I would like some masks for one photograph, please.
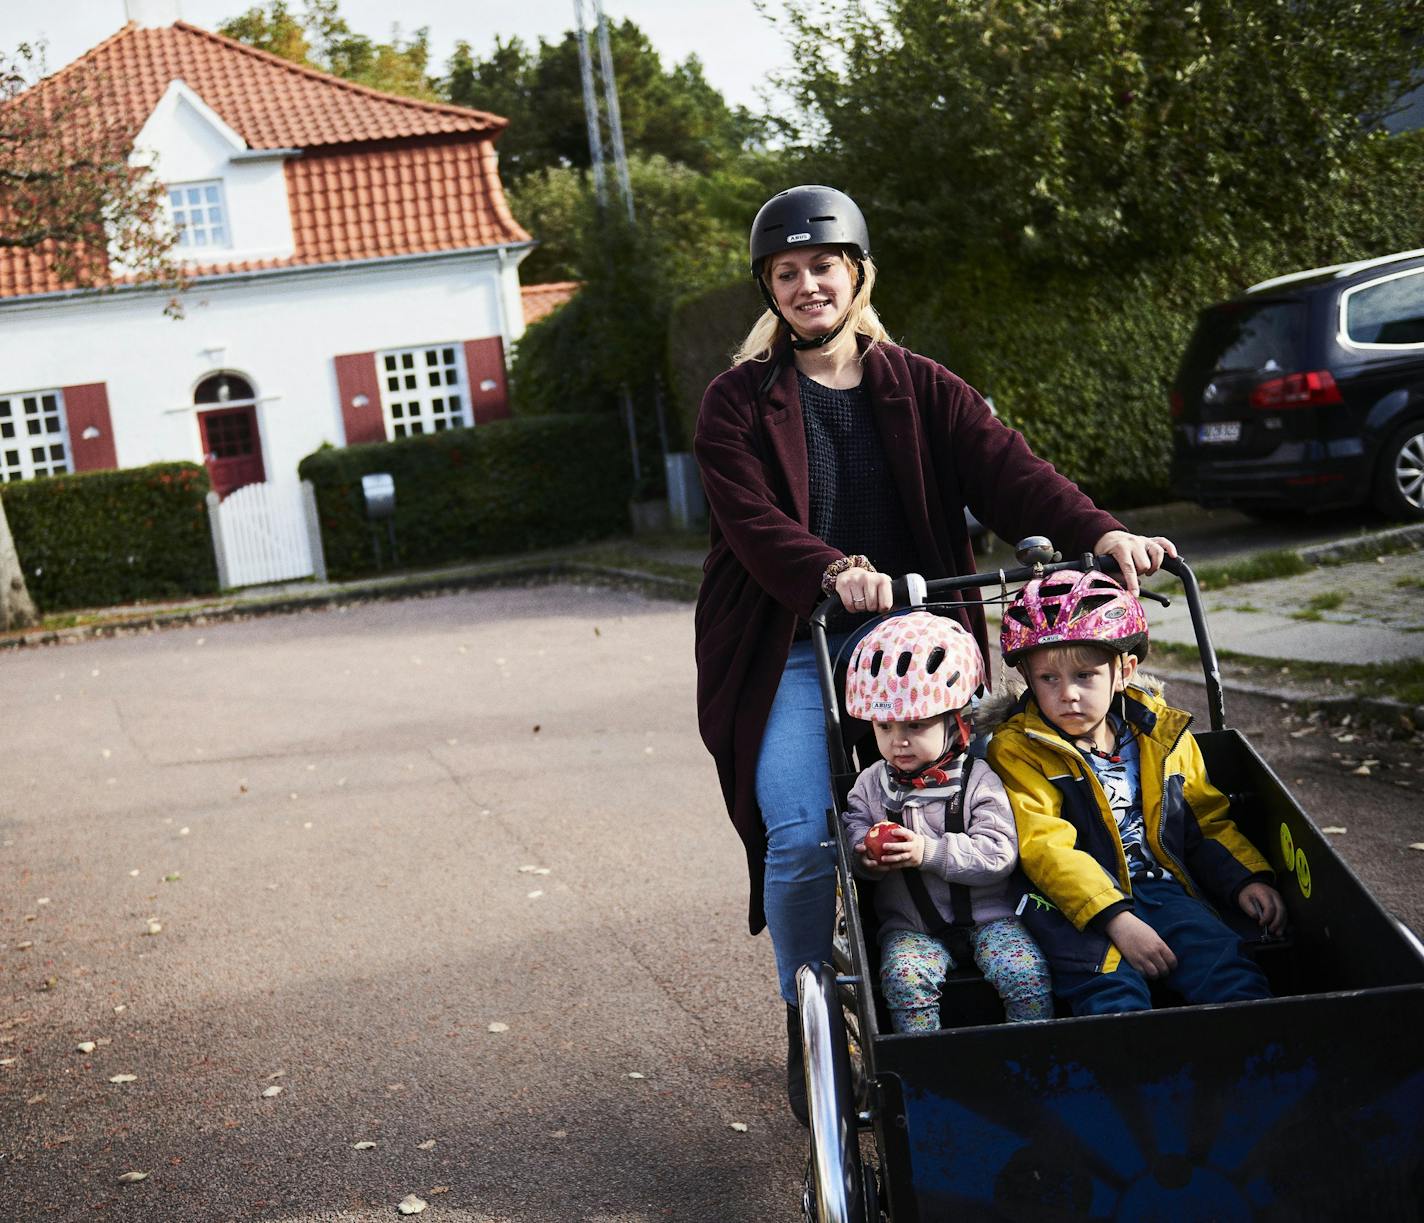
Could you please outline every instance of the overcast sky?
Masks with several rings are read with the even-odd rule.
[[[757,93],[768,72],[787,66],[786,46],[777,28],[757,11],[752,0],[605,0],[604,8],[610,22],[630,18],[642,28],[669,66],[695,52],[703,63],[708,80],[732,102],[764,110]],[[468,41],[478,56],[492,49],[495,35],[518,36],[534,46],[540,36],[553,42],[574,25],[574,0],[400,0],[341,0],[340,12],[355,31],[384,42],[390,37],[393,16],[398,14],[403,34],[429,27],[434,66],[440,71],[458,39]],[[48,41],[47,61],[51,71],[74,59],[121,27],[126,19],[126,0],[0,0],[0,45],[10,52],[21,42]],[[183,20],[210,29],[253,6],[253,0],[129,0],[130,4],[177,7]],[[289,0],[290,9],[301,12],[301,0]],[[780,0],[774,0],[768,9],[779,10]]]

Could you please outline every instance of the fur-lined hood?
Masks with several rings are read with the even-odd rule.
[[[989,736],[1019,711],[1023,707],[1028,688],[1017,671],[1006,667],[1001,673],[1001,689],[984,697],[975,708],[973,715],[973,731],[976,736]],[[1165,685],[1156,677],[1139,670],[1128,685],[1129,689],[1140,689],[1145,695],[1165,700]]]

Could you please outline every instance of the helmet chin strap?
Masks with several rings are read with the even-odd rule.
[[[848,319],[848,314],[830,331],[820,336],[809,339],[802,338],[791,323],[783,315],[763,277],[757,276],[757,282],[768,308],[786,325],[792,336],[790,343],[794,351],[803,351],[821,348],[839,336],[844,328]],[[857,260],[858,273],[856,286],[852,295],[853,299],[859,293],[865,282],[864,262]]]

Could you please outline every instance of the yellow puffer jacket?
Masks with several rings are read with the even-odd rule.
[[[1095,773],[1080,752],[1047,723],[1027,692],[1009,719],[995,731],[986,758],[1003,781],[1013,807],[1019,842],[1020,866],[1027,883],[1022,915],[1052,963],[1111,972],[1120,956],[1101,929],[1105,915],[1131,906],[1132,889],[1126,857],[1114,815]],[[1192,717],[1145,689],[1129,685],[1125,701],[1127,720],[1137,731],[1146,839],[1156,859],[1193,895],[1204,896],[1222,907],[1234,904],[1238,891],[1254,878],[1273,878],[1268,862],[1241,833],[1229,816],[1229,801],[1208,779],[1199,747],[1188,732]]]

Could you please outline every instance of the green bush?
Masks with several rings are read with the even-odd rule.
[[[42,612],[211,593],[217,589],[217,576],[205,499],[210,484],[204,467],[188,463],[161,463],[139,468],[52,477],[5,484],[3,490],[5,509],[30,594]]]
[[[301,460],[298,474],[314,484],[328,572],[341,579],[374,571],[371,523],[366,520],[361,476],[379,471],[393,475],[395,486],[395,527],[401,567],[441,564],[607,536],[627,528],[630,476],[624,434],[615,415],[570,415],[510,419],[392,442],[322,449]],[[387,564],[386,527],[380,526],[381,548]]]
[[[731,357],[766,307],[751,277],[744,275],[735,280],[683,298],[673,309],[668,326],[668,362],[675,414],[689,449],[702,396],[711,381],[731,366]]]

